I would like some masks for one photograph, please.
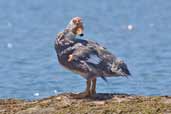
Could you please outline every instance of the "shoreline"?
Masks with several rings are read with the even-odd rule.
[[[99,93],[94,96],[89,98],[79,99],[75,99],[71,97],[71,93],[63,93],[58,95],[36,100],[28,101],[20,99],[0,99],[0,114],[129,114],[127,113],[136,114],[171,114],[171,96],[144,96],[130,95],[124,94],[104,93]]]

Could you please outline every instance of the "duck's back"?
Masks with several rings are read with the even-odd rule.
[[[73,55],[74,60],[79,61],[80,61],[84,62],[85,66],[89,66],[90,71],[92,71],[96,72],[96,76],[104,76],[102,77],[111,76],[125,76],[130,75],[129,70],[128,72],[127,66],[122,60],[118,58],[107,50],[107,49],[98,44],[98,43],[91,41],[79,39],[76,39],[77,44],[80,44],[80,47],[73,51],[72,55]]]
[[[58,35],[58,37],[55,44],[55,48],[58,56],[59,63],[63,65],[66,68],[70,70],[80,74],[86,78],[91,78],[100,76],[104,77],[109,76],[126,76],[130,74],[125,63],[122,60],[118,59],[105,48],[98,44],[98,43],[91,41],[80,39],[69,40],[64,38],[63,37],[62,35]],[[73,57],[72,61],[67,61],[70,55],[74,56]]]

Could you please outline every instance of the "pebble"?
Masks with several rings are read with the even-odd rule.
[[[94,101],[93,104],[98,105],[103,105],[107,102],[103,101]]]
[[[58,100],[61,100],[63,98],[59,96],[60,97],[55,98]]]

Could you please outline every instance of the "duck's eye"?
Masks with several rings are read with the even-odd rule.
[[[77,22],[77,20],[75,19],[73,19],[73,23],[76,24]]]
[[[73,18],[73,23],[76,24],[78,24],[82,23],[81,20],[82,19],[76,19],[78,18],[74,19]]]

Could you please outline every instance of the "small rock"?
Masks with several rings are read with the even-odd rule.
[[[171,104],[171,99],[163,99],[163,101],[162,99],[163,103],[167,104]]]
[[[60,96],[55,99],[60,100],[62,99],[62,98]]]
[[[93,104],[98,105],[103,105],[107,102],[103,101],[94,101]]]

